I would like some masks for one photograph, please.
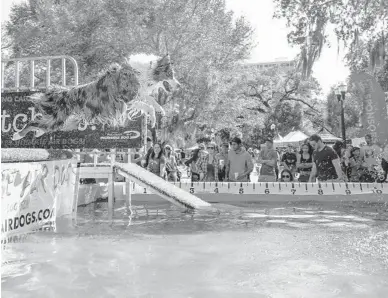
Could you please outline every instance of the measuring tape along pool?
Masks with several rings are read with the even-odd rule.
[[[267,182],[260,182],[256,183],[246,182],[238,183],[240,182],[217,182],[187,182],[179,183],[172,183],[172,184],[192,194],[216,194],[220,193],[245,195],[243,194],[263,194],[302,195],[341,195],[364,194],[388,194],[388,184],[376,183],[328,183],[324,182],[316,183],[304,183]],[[146,189],[135,184],[133,186],[133,194],[151,194],[151,192]]]

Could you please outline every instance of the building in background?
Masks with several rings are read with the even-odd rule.
[[[298,66],[297,65],[296,61],[292,60],[288,60],[284,58],[278,58],[271,62],[248,63],[243,64],[242,68],[247,69],[252,69],[259,71],[263,71],[267,69],[274,68],[278,68],[280,71],[285,72],[296,68]]]

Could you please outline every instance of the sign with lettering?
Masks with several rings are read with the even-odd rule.
[[[59,160],[55,161],[24,163],[2,163],[1,226],[2,243],[10,235],[28,232],[41,228],[42,226],[55,223],[56,216],[71,214],[74,199],[75,177],[76,164],[72,164],[70,160]]]
[[[388,143],[388,121],[387,106],[385,100],[385,96],[381,86],[375,78],[369,74],[365,73],[352,74],[351,80],[357,85],[359,90],[363,95],[363,102],[362,123],[364,130],[364,134],[370,134],[376,143],[383,147]]]
[[[127,119],[124,127],[109,127],[101,125],[79,125],[77,130],[71,131],[61,131],[45,134],[36,138],[33,132],[28,133],[24,138],[16,141],[12,140],[13,134],[23,129],[32,118],[40,117],[29,97],[34,92],[11,92],[2,94],[1,102],[2,100],[1,128],[2,132],[1,139],[3,148],[41,148],[64,149],[91,148],[101,149],[118,148],[139,148],[142,144],[142,116],[140,115],[132,120]]]

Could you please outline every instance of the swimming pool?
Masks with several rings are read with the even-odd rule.
[[[335,203],[308,202],[240,204],[236,206],[220,205],[220,212],[188,212],[167,203],[162,202],[133,206],[133,216],[129,218],[124,207],[116,204],[113,224],[107,220],[107,203],[97,203],[79,209],[77,223],[64,219],[57,222],[56,231],[50,231],[34,233],[19,243],[10,243],[4,246],[2,252],[2,297],[245,297],[385,297],[388,291],[388,207],[380,203]]]

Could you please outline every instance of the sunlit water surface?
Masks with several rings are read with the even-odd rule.
[[[106,205],[101,203],[79,209],[77,224],[66,220],[58,222],[56,232],[37,232],[20,243],[7,244],[2,251],[2,297],[222,297],[377,297],[388,297],[388,218],[387,206],[374,204],[351,203],[339,206],[304,202],[306,203],[241,205],[237,207],[220,206],[221,212],[199,213],[189,213],[168,204],[133,206],[134,214],[130,220],[124,207],[116,206],[114,223],[107,221]]]

